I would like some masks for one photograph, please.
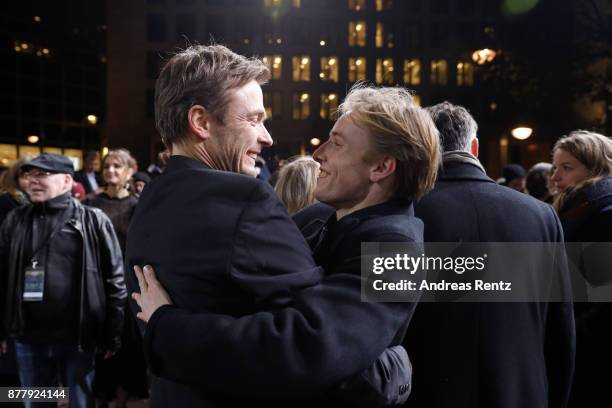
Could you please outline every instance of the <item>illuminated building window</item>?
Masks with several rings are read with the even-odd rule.
[[[262,58],[262,60],[269,69],[271,73],[271,80],[280,80],[282,75],[282,57],[279,55],[267,55]]]
[[[408,59],[404,60],[403,69],[403,80],[405,84],[412,85],[420,85],[420,78],[421,64],[419,59]]]
[[[376,0],[376,10],[379,11],[389,10],[392,9],[393,5],[393,0]]]
[[[18,149],[19,153],[19,158],[23,158],[29,156],[39,156],[41,153],[41,148],[38,146],[28,146],[20,145]]]
[[[448,81],[448,64],[446,60],[431,60],[431,65],[430,80],[432,84],[443,85],[447,85]]]
[[[301,0],[292,0],[292,4],[293,8],[301,8]]]
[[[292,58],[293,76],[293,81],[306,81],[306,82],[310,81],[310,69],[311,61],[308,56],[296,56]]]
[[[375,44],[377,48],[382,48],[384,43],[384,24],[380,22],[376,22],[376,29]]]
[[[348,40],[349,46],[355,46],[366,47],[366,25],[365,21],[361,20],[359,21],[350,21],[348,28]]]
[[[458,62],[457,65],[457,86],[472,86],[474,83],[474,68],[472,63],[466,62]]]
[[[366,57],[350,57],[349,60],[349,71],[348,73],[349,81],[353,82],[366,79]]]
[[[79,149],[64,149],[64,155],[72,161],[75,168],[75,169],[79,169],[82,168],[83,158],[83,151]]]
[[[0,144],[0,165],[4,167],[8,167],[14,163],[17,159],[18,154],[16,145],[8,144]]]
[[[264,104],[266,112],[267,119],[279,118],[281,115],[281,106],[282,102],[281,97],[281,92],[264,92]]]
[[[322,81],[334,82],[338,82],[338,58],[334,56],[330,57],[321,57],[320,64],[321,62],[321,71],[319,75]]]
[[[338,107],[338,95],[334,93],[328,94],[321,94],[321,100],[320,115],[321,119],[332,120],[337,111]]]
[[[350,10],[359,11],[365,10],[366,6],[366,0],[348,0],[348,6]]]
[[[293,107],[292,118],[296,120],[304,119],[308,119],[310,116],[310,95],[307,93],[293,93]]]
[[[265,8],[278,8],[282,7],[283,3],[283,0],[264,0],[264,4]]]
[[[385,58],[383,59],[379,58],[376,62],[376,83],[381,84],[387,84],[391,85],[394,84],[394,63],[392,58]]]
[[[375,44],[377,48],[387,47],[389,48],[393,48],[394,44],[393,38],[393,34],[390,29],[385,31],[384,23],[378,22],[377,21],[376,26]]]

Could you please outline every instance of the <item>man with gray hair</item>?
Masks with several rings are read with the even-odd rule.
[[[404,344],[412,356],[414,369],[414,389],[406,406],[439,408],[478,407],[487,408],[566,407],[573,373],[575,342],[574,320],[571,303],[533,303],[454,303],[420,304],[411,323]],[[444,146],[443,163],[435,188],[415,205],[415,213],[425,224],[425,242],[563,242],[563,237],[559,219],[551,207],[526,195],[497,184],[487,176],[478,158],[477,124],[465,108],[446,102],[427,108],[438,129]]]

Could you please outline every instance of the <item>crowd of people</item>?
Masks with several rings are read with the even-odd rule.
[[[76,173],[69,158],[51,153],[21,158],[0,175],[0,329],[2,386],[69,386],[71,407],[126,406],[128,399],[148,399],[151,407],[219,406],[258,402],[288,406],[375,406],[404,404],[411,407],[566,407],[599,406],[607,400],[608,367],[612,364],[612,303],[473,303],[362,302],[361,297],[361,242],[612,242],[612,138],[580,129],[559,138],[551,153],[551,163],[538,163],[527,171],[518,163],[504,166],[502,179],[492,180],[479,160],[478,125],[466,108],[446,102],[426,108],[418,107],[408,90],[357,84],[339,107],[338,118],[327,140],[310,156],[293,157],[271,175],[261,157],[262,149],[274,143],[266,129],[261,87],[270,77],[262,61],[247,59],[222,46],[194,46],[175,54],[165,64],[156,83],[155,107],[157,128],[167,148],[165,167],[142,172],[128,149],[112,149],[103,158],[95,151],[85,153],[83,168]],[[592,279],[585,273],[587,284],[597,286],[612,282],[612,273]],[[584,265],[583,254],[567,254],[575,265]],[[380,385],[381,369],[393,387]]]

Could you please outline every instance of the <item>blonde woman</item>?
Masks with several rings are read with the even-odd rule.
[[[606,136],[592,132],[579,130],[573,132],[557,141],[553,150],[553,172],[551,180],[556,191],[555,207],[561,219],[566,241],[590,244],[579,244],[580,250],[573,246],[568,246],[568,257],[590,283],[597,285],[609,282],[612,274],[610,255],[610,242],[612,242],[612,140]],[[609,373],[609,369],[612,364],[612,353],[609,348],[612,343],[612,303],[575,303],[576,327],[576,368],[569,407],[596,406],[609,399]],[[579,297],[587,287],[578,282],[573,285],[574,293]]]
[[[117,355],[107,360],[98,359],[96,363],[96,370],[95,387],[101,406],[116,398],[115,407],[125,407],[129,396],[143,398],[147,397],[146,372],[144,358],[142,354],[140,338],[133,318],[128,315],[125,320],[124,332],[122,338],[122,349]],[[136,197],[130,194],[128,187],[132,176],[136,170],[136,161],[126,149],[118,149],[109,151],[108,155],[104,157],[102,164],[102,176],[105,184],[100,193],[91,198],[85,200],[84,204],[99,208],[110,218],[124,253],[128,227],[138,201]]]
[[[280,169],[278,179],[275,186],[275,190],[283,204],[285,205],[289,214],[292,215],[309,205],[316,202],[314,195],[319,171],[319,164],[309,156],[300,156],[284,166]]]

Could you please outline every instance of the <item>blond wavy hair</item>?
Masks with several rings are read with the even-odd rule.
[[[314,160],[309,156],[299,156],[280,169],[278,179],[274,188],[280,199],[286,207],[289,214],[292,215],[307,206],[316,202],[314,195],[319,171],[319,163]]]
[[[352,87],[344,101],[339,107],[338,112],[340,116],[347,115],[353,120],[355,124],[369,132],[375,153],[389,156],[396,159],[395,195],[402,197],[419,198],[432,189],[435,183],[441,159],[441,153],[439,133],[429,114],[415,103],[410,90],[398,87],[375,87],[359,83]]]

